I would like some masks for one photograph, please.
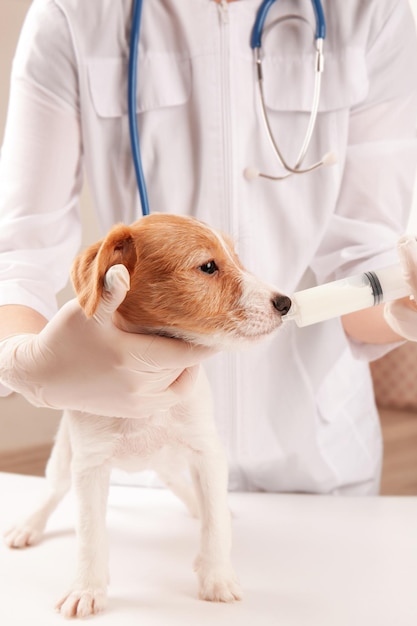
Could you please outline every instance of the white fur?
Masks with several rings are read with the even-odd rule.
[[[192,515],[201,518],[201,537],[199,553],[195,561],[200,597],[206,600],[228,602],[241,599],[241,591],[230,560],[231,542],[231,523],[227,500],[227,465],[225,455],[215,430],[209,385],[201,367],[192,394],[169,411],[156,413],[147,419],[114,419],[68,411],[64,414],[47,469],[48,493],[35,512],[6,534],[6,542],[11,547],[20,548],[33,544],[40,539],[48,518],[72,483],[79,503],[77,528],[78,546],[78,564],[73,584],[56,607],[64,617],[84,617],[103,610],[106,604],[108,575],[108,554],[105,515],[111,468],[116,467],[130,471],[153,468],[160,477],[185,503]],[[280,325],[280,316],[271,304],[271,300],[276,294],[275,289],[261,283],[237,266],[232,255],[227,253],[235,275],[238,270],[241,289],[241,304],[248,316],[236,324],[236,331],[190,337],[197,342],[214,344],[228,340],[233,344],[242,340],[267,334]],[[183,478],[182,468],[190,470],[191,482]],[[219,235],[219,244],[227,252],[227,246]]]

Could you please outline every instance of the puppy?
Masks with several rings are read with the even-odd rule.
[[[105,514],[111,467],[132,471],[152,468],[172,491],[182,499],[192,514],[201,518],[200,550],[195,565],[199,583],[199,597],[212,601],[229,602],[241,599],[241,591],[230,560],[231,542],[231,524],[227,501],[227,466],[224,452],[215,431],[208,382],[201,367],[197,381],[189,396],[165,413],[158,412],[146,419],[109,418],[70,411],[64,413],[46,473],[50,493],[31,516],[5,534],[9,547],[25,547],[39,540],[49,516],[67,491],[72,480],[79,506],[77,529],[78,559],[77,571],[72,588],[56,606],[64,617],[85,617],[104,609],[107,597],[108,557],[105,524]],[[123,264],[130,274],[131,288],[115,315],[114,322],[128,332],[158,334],[219,348],[259,339],[278,328],[291,303],[289,299],[255,278],[242,267],[229,238],[193,218],[153,213],[130,226],[116,225],[104,239],[90,247],[74,261],[72,279],[79,301],[87,316],[93,316],[105,287],[105,274],[112,265]],[[190,471],[191,482],[181,478],[184,466]]]

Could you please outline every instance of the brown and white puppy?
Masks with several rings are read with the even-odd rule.
[[[231,526],[227,500],[227,463],[214,426],[209,385],[201,367],[192,393],[167,412],[157,412],[146,419],[109,418],[65,410],[47,469],[49,492],[34,513],[6,534],[6,542],[11,547],[24,547],[39,540],[49,516],[73,482],[79,505],[77,530],[78,550],[77,572],[71,589],[59,603],[58,608],[65,617],[84,617],[102,610],[107,602],[108,556],[105,522],[106,503],[111,469],[115,467],[130,471],[153,468],[162,480],[184,501],[191,513],[201,518],[201,543],[195,566],[199,581],[199,596],[206,600],[228,602],[241,599],[241,591],[230,560],[231,542]],[[230,347],[268,335],[281,325],[281,316],[289,310],[290,300],[246,271],[240,262],[229,238],[193,218],[170,215],[155,214],[141,219],[130,226],[116,225],[104,239],[90,247],[75,260],[72,277],[79,301],[87,316],[93,316],[105,287],[105,274],[111,266],[123,264],[130,274],[130,289],[115,315],[114,322],[128,332],[160,334],[218,348]],[[184,467],[189,471],[191,482],[181,478]]]

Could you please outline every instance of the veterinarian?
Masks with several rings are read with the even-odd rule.
[[[113,326],[112,314],[126,294],[126,285],[114,278],[95,317],[87,322],[75,300],[57,311],[55,295],[64,286],[81,240],[80,191],[87,178],[103,234],[115,222],[131,223],[141,215],[129,138],[126,92],[131,0],[35,0],[29,11],[14,58],[9,111],[0,164],[0,377],[5,395],[16,390],[36,406],[65,407],[109,415],[145,416],[147,400],[163,409],[178,401],[192,386],[198,364],[203,359],[212,384],[219,431],[229,454],[231,489],[346,494],[378,493],[382,452],[381,435],[368,364],[406,338],[417,341],[417,309],[407,298],[385,309],[378,307],[301,329],[289,323],[281,333],[243,352],[211,354],[170,339],[126,335]],[[301,168],[325,160],[337,163],[292,175],[276,158],[262,120],[253,51],[249,44],[260,0],[161,0],[144,2],[139,49],[137,110],[143,163],[151,211],[191,214],[233,235],[245,266],[289,295],[299,289],[395,263],[398,259],[397,241],[407,225],[417,161],[417,42],[413,19],[406,0],[323,0],[327,28],[325,60],[316,124]],[[264,29],[262,49],[265,108],[273,135],[289,166],[296,166],[312,107],[315,50],[313,5],[306,0],[280,0],[270,8]],[[417,296],[417,251],[411,238],[401,248],[402,259]],[[257,177],[258,170],[280,180]]]

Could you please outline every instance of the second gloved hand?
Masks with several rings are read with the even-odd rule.
[[[384,310],[384,316],[386,321],[389,325],[399,336],[411,341],[417,341],[417,308],[416,304],[417,298],[417,239],[413,236],[406,235],[398,241],[398,251],[403,271],[404,278],[410,287],[411,299],[401,299],[386,304]]]
[[[108,289],[104,294],[94,317],[87,319],[76,299],[66,303],[39,334],[21,334],[8,337],[0,342],[0,383],[23,395],[31,404],[58,409],[69,409],[112,417],[146,418],[152,411],[168,409],[190,392],[197,375],[199,361],[212,353],[209,349],[192,346],[179,340],[147,335],[131,334],[118,329],[112,321],[113,314],[124,299],[129,287],[129,275],[125,267],[119,265],[109,269],[107,276]]]

